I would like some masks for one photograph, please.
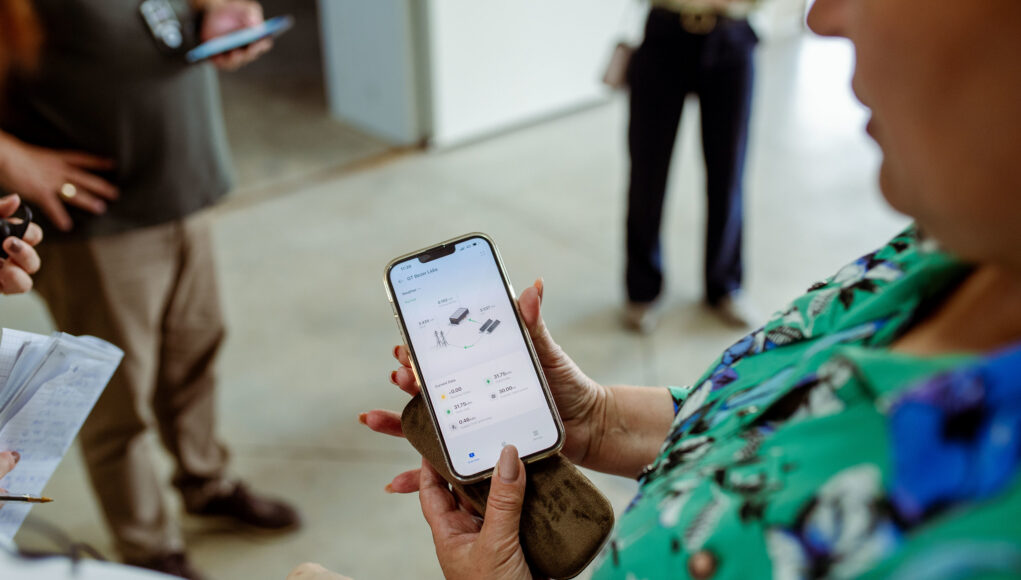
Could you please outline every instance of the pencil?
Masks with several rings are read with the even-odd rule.
[[[0,502],[12,501],[32,503],[48,503],[53,501],[53,499],[46,497],[40,497],[28,495],[0,495]]]

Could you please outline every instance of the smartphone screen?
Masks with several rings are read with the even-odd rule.
[[[457,477],[468,481],[492,470],[504,445],[515,444],[522,459],[559,449],[563,438],[560,423],[527,338],[526,330],[519,322],[510,288],[490,239],[479,235],[470,235],[395,261],[386,272],[397,315],[414,358],[425,396],[430,404],[451,469]]]

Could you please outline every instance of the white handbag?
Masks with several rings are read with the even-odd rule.
[[[619,40],[614,47],[601,80],[603,84],[615,90],[625,90],[628,86],[628,70],[632,56],[637,48],[636,44],[630,40],[640,28],[648,9],[648,3],[644,0],[629,0],[621,17]]]
[[[628,70],[632,56],[635,50],[635,46],[623,41],[619,41],[615,47],[605,71],[602,79],[602,83],[615,90],[622,90],[627,88],[628,84]]]

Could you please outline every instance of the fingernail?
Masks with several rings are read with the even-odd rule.
[[[15,237],[11,237],[7,239],[9,239],[10,249],[16,252],[21,252],[24,248],[24,243],[19,239]]]
[[[367,413],[361,413],[358,416],[358,422],[364,425],[367,425]]]
[[[21,456],[19,452],[15,451],[11,451],[11,455],[14,457],[15,463],[16,465],[20,460]]]
[[[512,445],[508,445],[503,448],[499,461],[498,470],[498,474],[502,481],[506,483],[514,483],[518,478],[520,462],[519,463],[517,449]]]
[[[394,358],[398,358],[399,357],[399,353],[400,345],[398,345],[394,347],[393,352],[393,356]]]
[[[390,380],[393,384],[397,385],[397,372],[396,370],[391,372],[390,376]]]
[[[13,193],[3,196],[3,197],[0,201],[6,201],[11,199],[17,197],[18,193]]]
[[[392,484],[387,484],[384,488],[385,493],[389,494],[393,494],[396,493],[392,486]]]

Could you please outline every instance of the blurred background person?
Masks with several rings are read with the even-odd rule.
[[[28,0],[3,0],[0,4],[0,97],[7,76],[12,69],[29,70],[33,69],[37,63],[39,49],[41,42],[41,35],[35,15]]]
[[[5,80],[12,70],[27,71],[36,67],[41,39],[38,23],[28,0],[0,0],[0,112],[3,108]],[[9,257],[0,261],[0,294],[19,294],[32,290],[33,282],[31,275],[36,273],[40,266],[38,254],[33,247],[42,240],[42,231],[37,224],[32,224],[22,240],[12,236],[0,242]],[[22,201],[18,195],[8,195],[0,199],[0,219],[12,216],[16,212]],[[12,455],[7,451],[0,451],[0,478],[5,474],[4,464],[15,465],[17,455]],[[0,172],[13,172],[14,168],[0,169]],[[5,160],[0,157],[0,166],[5,165]]]
[[[5,81],[9,72],[13,70],[28,71],[36,66],[40,41],[38,25],[28,0],[0,0],[0,110],[2,110]],[[36,274],[40,267],[40,259],[34,247],[42,240],[42,230],[37,224],[31,224],[22,239],[12,236],[0,241],[0,245],[9,257],[0,259],[0,294],[20,294],[30,291],[34,285],[31,275]],[[21,197],[13,194],[0,198],[0,219],[8,218],[15,214],[22,202]],[[0,464],[16,457],[0,452]],[[0,158],[0,165],[5,164],[4,160]]]
[[[702,138],[706,172],[707,209],[704,272],[704,300],[726,323],[746,327],[757,320],[741,292],[743,279],[742,247],[743,211],[743,180],[754,77],[754,51],[758,39],[747,19],[758,0],[653,0],[646,25],[644,40],[631,59],[628,74],[630,90],[630,113],[628,139],[631,164],[628,195],[625,324],[643,334],[654,330],[660,318],[664,280],[664,267],[660,235],[669,171],[685,99],[690,93],[699,96]]]
[[[222,122],[216,72],[210,64],[187,65],[181,56],[164,52],[141,18],[136,0],[39,0],[34,3],[44,35],[43,52],[35,72],[12,79],[0,140],[0,187],[17,192],[41,210],[42,221],[52,240],[43,258],[47,265],[36,285],[60,331],[98,336],[125,349],[124,361],[81,431],[80,438],[90,478],[120,555],[131,564],[189,578],[200,577],[185,557],[180,531],[168,511],[144,436],[153,415],[162,441],[177,463],[173,482],[190,514],[228,517],[257,528],[279,530],[297,527],[298,514],[284,503],[260,497],[227,476],[227,452],[215,434],[214,368],[224,331],[209,225],[199,211],[218,201],[231,187],[230,159]],[[248,0],[208,1],[190,6],[201,40],[263,22],[261,6]],[[236,69],[270,48],[267,40],[213,59],[219,68]]]

